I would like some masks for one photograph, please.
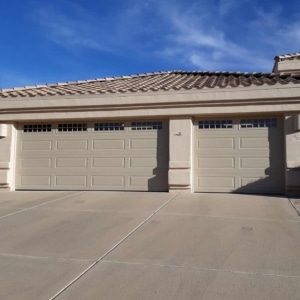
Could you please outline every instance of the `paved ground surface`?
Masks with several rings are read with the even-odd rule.
[[[178,195],[163,193],[97,192],[1,192],[0,197],[0,299],[197,299],[273,299],[300,299],[300,218],[287,198],[279,197],[253,196],[221,194],[208,194]]]
[[[297,198],[291,198],[290,200],[293,206],[297,212],[300,217],[300,199],[299,197]]]

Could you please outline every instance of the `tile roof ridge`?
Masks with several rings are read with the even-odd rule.
[[[280,61],[296,59],[300,59],[300,52],[294,52],[296,53],[284,54],[275,56],[274,59],[276,61]]]
[[[273,73],[267,72],[250,72],[232,71],[208,71],[206,70],[190,71],[175,70],[170,72],[180,74],[189,74],[202,75],[206,74],[211,75],[232,75],[251,76],[260,76],[264,75],[268,76],[272,74]]]

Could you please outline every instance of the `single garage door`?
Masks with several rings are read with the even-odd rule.
[[[282,194],[284,190],[284,179],[283,124],[282,119],[277,117],[246,117],[244,118],[228,118],[218,119],[216,118],[195,120],[194,161],[194,188],[196,192],[224,192]]]
[[[117,121],[97,122],[86,122],[34,124],[22,124],[18,131],[18,139],[16,167],[16,189],[61,190],[129,190],[152,191],[168,191],[168,123],[160,120],[150,121],[139,121],[121,122]]]

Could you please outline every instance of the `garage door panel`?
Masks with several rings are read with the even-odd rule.
[[[273,194],[281,193],[282,191],[280,182],[278,182],[278,186],[274,185],[274,179],[271,177],[263,177],[259,179],[255,177],[244,177],[240,178],[240,180],[241,184],[239,189],[237,190],[241,192],[254,193],[266,193],[267,189],[268,193]]]
[[[56,145],[56,149],[59,150],[67,151],[82,150],[87,150],[88,148],[88,141],[87,139],[85,140],[71,140],[57,141]]]
[[[146,188],[150,191],[166,191],[166,187],[164,183],[165,177],[164,179],[162,175],[155,175],[151,176],[147,176],[135,175],[130,176],[129,181],[129,183],[130,189],[135,190],[143,190]]]
[[[216,157],[210,158],[212,157],[206,158],[202,157],[198,157],[198,168],[224,168],[228,169],[227,168],[231,169],[235,167],[235,159],[232,157],[227,157],[229,158],[223,157],[224,158]]]
[[[84,157],[71,157],[73,158],[67,157],[61,157],[55,159],[55,167],[58,168],[66,168],[70,169],[75,168],[87,168],[88,166],[88,158]]]
[[[257,180],[257,177],[241,177],[240,179],[241,183],[241,187],[248,186],[246,185],[252,184],[256,184],[254,183],[259,184],[259,180]],[[263,178],[264,177],[260,178],[263,179]]]
[[[47,175],[23,175],[21,176],[20,177],[20,186],[25,188],[26,187],[31,186],[35,186],[50,187],[51,185],[51,176]]]
[[[125,168],[125,157],[93,157],[92,160],[92,168]]]
[[[154,158],[136,157],[133,157],[129,159],[129,167],[132,168],[145,168],[143,167],[150,168],[155,168],[157,165],[157,160],[154,156]]]
[[[51,151],[52,149],[52,141],[48,140],[42,141],[29,140],[25,141],[22,141],[21,143],[21,147],[22,151]]]
[[[198,140],[198,149],[217,149],[215,148],[222,149],[233,149],[234,147],[234,138],[203,138],[200,140]]]
[[[124,150],[125,148],[125,140],[123,139],[109,139],[105,138],[107,139],[94,139],[92,145],[93,145],[92,148],[94,150]]]
[[[67,186],[75,189],[79,187],[86,187],[87,185],[87,176],[81,175],[57,175],[59,176],[55,176],[55,185],[58,187],[62,187]]]
[[[245,169],[264,169],[264,170],[270,166],[270,162],[269,158],[250,157],[246,157],[248,158],[240,158],[240,168]]]
[[[21,166],[20,167],[24,169],[29,169],[36,168],[40,169],[40,168],[44,169],[45,168],[51,168],[51,158],[33,158],[35,159],[29,158],[23,158],[19,161],[21,162]]]
[[[130,139],[130,144],[129,142],[130,148],[128,149],[135,150],[154,149],[154,150],[157,149],[157,139],[153,139],[155,138],[151,139]]]
[[[265,149],[269,150],[269,143],[268,138],[264,137],[258,138],[250,137],[246,137],[244,138],[240,138],[239,141],[240,141],[239,146],[240,144],[240,149]]]
[[[235,177],[233,176],[223,176],[225,177],[219,176],[210,176],[212,177],[206,176],[199,176],[198,178],[197,176],[198,186],[203,188],[207,188],[207,190],[208,192],[210,188],[219,189],[220,189],[224,188],[228,190],[232,190],[234,188],[235,184]]]
[[[282,193],[284,189],[283,138],[283,123],[281,118],[275,117],[270,117],[260,118],[256,117],[247,119],[232,118],[232,127],[229,131],[226,127],[218,130],[208,128],[215,125],[216,121],[197,121],[195,123],[194,174],[194,178],[195,191],[202,192],[227,192],[231,191],[245,193]],[[223,124],[229,124],[228,120]],[[206,127],[202,124],[209,124]]]
[[[131,128],[132,122],[106,122],[61,124],[35,125],[21,125],[18,131],[18,138],[16,172],[16,189],[35,189],[116,190],[151,190],[164,191],[168,190],[168,164],[169,160],[168,137],[168,128],[166,122],[134,122],[136,131]]]
[[[102,189],[108,189],[115,188],[124,189],[125,187],[125,176],[117,175],[93,175],[92,178],[92,187]]]

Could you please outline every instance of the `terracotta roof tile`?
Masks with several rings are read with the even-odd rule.
[[[14,97],[37,97],[61,95],[61,96],[87,94],[122,93],[156,91],[162,91],[188,89],[219,88],[223,88],[232,87],[230,88],[255,86],[280,84],[281,85],[291,83],[300,84],[300,75],[285,73],[281,74],[269,73],[252,73],[230,72],[186,71],[171,71],[169,72],[158,72],[111,78],[105,78],[90,80],[52,84],[22,87],[24,88],[4,89],[0,90],[0,97],[5,98]],[[293,54],[298,57],[300,54]]]

